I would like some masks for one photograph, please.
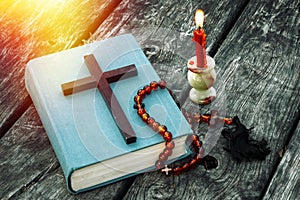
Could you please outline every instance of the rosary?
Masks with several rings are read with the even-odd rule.
[[[159,154],[158,159],[155,163],[156,169],[166,173],[167,176],[169,173],[180,174],[193,168],[198,164],[204,164],[207,169],[212,168],[205,164],[206,161],[213,160],[212,162],[216,162],[215,158],[208,156],[203,156],[204,151],[202,147],[202,143],[196,134],[191,135],[187,139],[188,144],[191,144],[190,147],[196,154],[190,161],[180,166],[169,168],[165,163],[171,154],[175,144],[172,140],[172,133],[168,130],[166,126],[159,123],[146,112],[145,105],[142,100],[153,91],[159,89],[157,88],[163,89],[167,88],[164,80],[157,81],[159,82],[154,81],[137,91],[137,95],[133,98],[135,103],[134,108],[144,123],[145,123],[154,131],[161,135],[165,141],[165,149]],[[251,129],[247,129],[239,120],[237,117],[220,117],[217,115],[217,111],[212,111],[211,114],[206,114],[202,115],[199,113],[191,114],[182,109],[182,112],[190,125],[194,122],[198,123],[203,122],[210,123],[211,119],[217,120],[227,125],[231,125],[235,124],[237,128],[231,129],[224,129],[222,133],[225,138],[230,141],[229,148],[223,148],[228,151],[229,151],[236,160],[240,161],[243,157],[249,159],[256,159],[263,160],[270,152],[270,151],[265,140],[259,141],[250,140],[248,139]],[[239,141],[233,138],[239,138],[244,144],[248,144],[248,150],[241,151],[239,148]],[[171,90],[167,90],[171,93]]]

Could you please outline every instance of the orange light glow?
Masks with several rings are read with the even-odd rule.
[[[99,24],[95,23],[100,13],[98,9],[105,4],[103,0],[98,1],[92,0],[0,0],[0,46],[2,41],[2,45],[7,44],[13,44],[19,47],[23,47],[27,49],[26,52],[31,54],[34,57],[44,55],[50,53],[59,51],[73,47],[82,44],[82,39],[87,39]]]
[[[195,22],[197,27],[199,27],[203,28],[204,20],[204,11],[200,9],[198,9],[195,14]]]

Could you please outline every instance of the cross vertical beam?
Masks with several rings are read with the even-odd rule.
[[[93,88],[97,87],[99,91],[103,97],[107,106],[108,106],[115,121],[126,143],[128,144],[136,142],[136,137],[135,133],[130,124],[117,99],[109,85],[109,83],[115,82],[122,78],[122,79],[131,77],[137,75],[137,70],[135,66],[131,65],[117,69],[105,72],[102,71],[95,58],[93,54],[84,56],[84,58],[91,75],[92,76],[81,79],[67,83],[62,84],[62,89],[65,96],[82,91]]]

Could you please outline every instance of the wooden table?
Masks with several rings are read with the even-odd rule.
[[[73,24],[72,34],[68,34],[44,43],[33,33],[38,29],[30,29],[39,18],[32,17],[24,30],[17,26],[12,29],[7,13],[18,4],[10,4],[8,10],[1,8],[0,27],[0,94],[0,198],[7,199],[162,199],[295,199],[300,196],[300,149],[300,126],[299,122],[300,112],[300,32],[299,25],[300,17],[300,0],[250,1],[246,0],[202,1],[190,0],[186,1],[174,0],[159,1],[155,0],[145,0],[101,1],[92,0],[77,4],[78,8],[69,14],[74,17],[70,24],[76,19],[86,24],[86,30],[76,28],[77,24]],[[222,103],[228,115],[238,115],[247,127],[256,127],[250,137],[259,140],[263,138],[267,140],[272,151],[264,161],[236,162],[223,148],[227,143],[221,136],[210,154],[219,160],[218,168],[207,171],[201,166],[179,176],[166,176],[158,172],[150,172],[75,196],[67,192],[62,172],[33,104],[25,89],[23,77],[26,64],[31,58],[80,45],[82,40],[90,41],[103,39],[126,32],[133,32],[140,36],[138,40],[161,78],[166,80],[177,96],[184,108],[193,112],[197,111],[204,112],[211,110],[210,106],[200,107],[191,103],[187,96],[189,87],[183,73],[187,60],[187,56],[191,51],[186,44],[190,44],[194,27],[193,14],[198,6],[206,11],[205,29],[207,34],[208,53],[217,61],[217,80],[216,87],[219,99],[226,97]],[[83,13],[80,18],[76,17],[81,7],[89,7],[89,12]],[[24,23],[20,17],[20,24]]]

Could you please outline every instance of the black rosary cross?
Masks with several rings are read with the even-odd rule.
[[[102,71],[95,58],[93,54],[84,56],[84,59],[91,74],[91,76],[74,81],[62,84],[62,89],[65,96],[69,95],[86,90],[97,87],[99,91],[103,97],[112,114],[119,129],[126,143],[128,144],[136,142],[136,136],[116,97],[113,92],[109,85],[109,83],[115,82],[121,79],[132,77],[137,75],[137,70],[134,64],[106,72],[102,72]]]

